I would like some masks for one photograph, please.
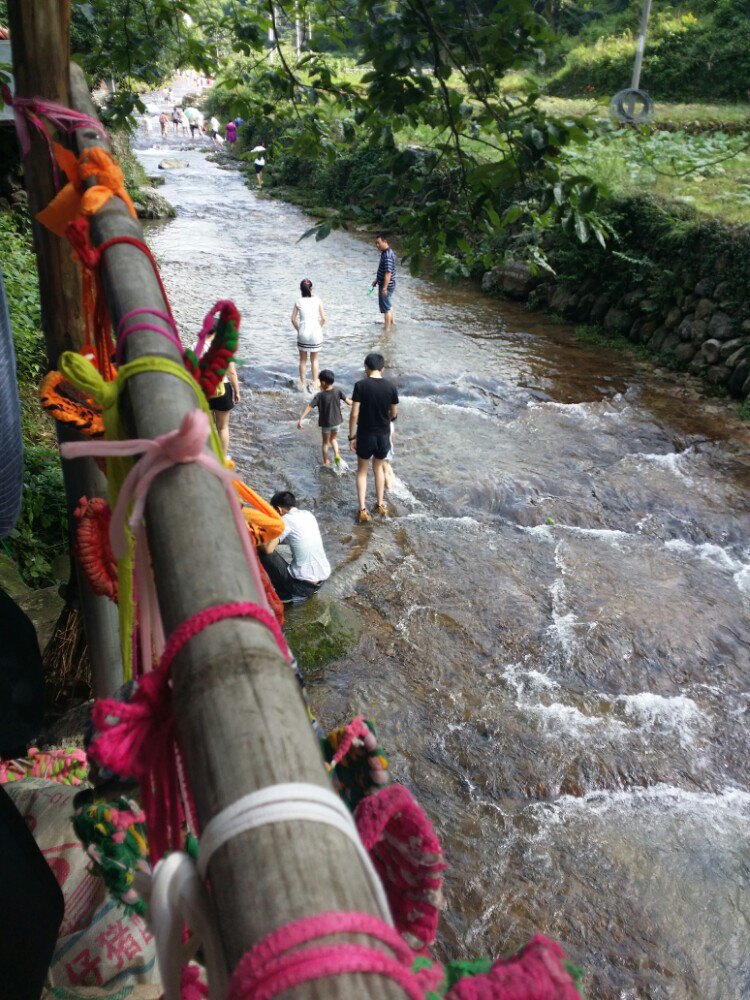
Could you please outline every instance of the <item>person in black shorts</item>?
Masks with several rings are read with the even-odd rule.
[[[229,414],[236,404],[240,402],[240,388],[236,368],[232,361],[227,365],[227,371],[223,379],[219,384],[214,394],[209,400],[209,404],[222,446],[225,457],[229,458]],[[206,340],[205,351],[209,348],[216,332],[214,327],[210,332]]]
[[[338,467],[341,463],[341,459],[338,441],[338,428],[342,422],[341,401],[349,406],[350,402],[341,389],[335,386],[335,375],[331,370],[325,369],[319,373],[319,380],[322,388],[305,407],[298,421],[297,427],[301,430],[303,421],[313,408],[318,408],[318,422],[322,436],[322,444],[323,466],[329,466],[330,462],[328,457],[329,445],[333,447],[334,461]]]
[[[383,517],[388,513],[384,501],[385,477],[384,463],[390,448],[391,422],[397,419],[398,395],[395,385],[381,375],[386,362],[381,354],[374,352],[367,355],[364,362],[366,377],[356,383],[353,390],[349,432],[350,449],[356,452],[358,460],[357,475],[358,521],[363,524],[371,519],[366,507],[367,474],[371,458],[376,492],[375,510]]]

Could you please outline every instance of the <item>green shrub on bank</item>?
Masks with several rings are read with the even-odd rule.
[[[641,85],[656,100],[683,100],[698,99],[737,101],[746,100],[750,78],[750,14],[745,0],[700,0],[692,4],[668,5],[660,11],[655,7],[651,18],[641,81]],[[550,93],[560,95],[582,96],[588,93],[609,96],[630,85],[641,6],[640,2],[630,5],[622,17],[628,26],[613,34],[606,32],[612,25],[612,18],[593,23],[567,53],[562,67],[549,80]]]
[[[46,354],[40,326],[40,301],[35,257],[31,245],[30,227],[26,217],[9,213],[0,213],[0,254],[17,360],[17,373],[21,402],[24,445],[24,478],[22,507],[19,519],[6,544],[24,579],[31,586],[45,586],[55,582],[52,566],[56,558],[68,550],[66,501],[58,450],[40,442],[48,437],[37,396],[37,389],[46,368]]]

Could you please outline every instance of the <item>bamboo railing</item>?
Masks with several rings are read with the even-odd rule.
[[[201,825],[242,796],[271,784],[300,781],[328,787],[328,777],[294,677],[268,630],[253,620],[230,619],[217,622],[193,638],[176,658],[173,669],[175,723]],[[217,851],[209,866],[209,880],[228,967],[231,971],[249,947],[286,922],[321,911],[352,910],[378,914],[376,901],[352,843],[334,828],[296,821],[241,834]],[[149,491],[146,509],[147,531],[159,604],[167,635],[188,617],[205,608],[231,601],[259,600],[242,553],[223,486],[213,475],[194,465],[180,465],[159,475]],[[68,59],[64,0],[9,0],[17,93],[67,101],[59,80],[61,49]],[[129,378],[123,398],[124,415],[132,437],[151,438],[176,429],[195,404],[194,393],[182,381],[166,373],[148,372]],[[148,258],[134,246],[116,245],[104,251],[102,263],[105,292],[114,325],[131,309],[146,307],[167,311]],[[356,997],[390,1000],[404,995],[397,985],[372,976],[344,975],[297,987],[284,996],[333,1000]],[[94,245],[116,236],[142,237],[141,229],[119,198],[112,198],[90,221]],[[181,361],[175,347],[157,333],[137,330],[126,341],[126,361],[149,353]],[[35,138],[32,153],[37,165],[33,175],[27,171],[31,206],[38,206],[51,191],[38,166],[45,146]],[[90,113],[90,98],[80,71],[72,73],[73,106]],[[67,256],[68,247],[47,236],[37,247],[42,259],[50,246],[59,259]],[[76,132],[79,149],[102,140],[93,129]],[[48,79],[49,64],[37,64],[40,52],[48,52],[59,73],[55,86]],[[244,335],[252,328],[252,316],[243,317]],[[224,298],[229,289],[216,288],[213,297]],[[40,260],[40,280],[45,283],[46,264]]]

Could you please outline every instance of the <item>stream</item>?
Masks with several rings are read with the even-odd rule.
[[[451,287],[399,271],[394,330],[384,337],[375,298],[366,296],[378,262],[371,235],[338,231],[322,242],[296,240],[313,221],[297,208],[250,190],[238,172],[220,168],[199,152],[141,137],[139,156],[150,173],[163,173],[177,219],[146,226],[186,345],[194,340],[203,315],[216,299],[233,298],[241,312],[242,402],[232,413],[230,450],[243,479],[266,496],[288,487],[318,518],[334,575],[313,601],[341,600],[360,615],[364,629],[355,650],[310,681],[311,700],[325,727],[362,713],[374,721],[396,779],[408,785],[434,822],[450,863],[439,951],[452,958],[507,954],[539,931],[559,940],[572,961],[584,967],[586,995],[593,998],[737,998],[750,996],[750,774],[747,733],[750,698],[750,435],[723,401],[704,399],[692,378],[652,368],[654,363],[579,342],[570,328],[511,303],[491,301],[471,286]],[[367,351],[381,350],[400,394],[391,518],[356,526],[355,458],[343,476],[321,467],[316,414],[300,432],[295,424],[307,398],[296,387],[297,352],[290,314],[302,278],[310,277],[329,314],[320,359],[349,394]],[[186,169],[156,171],[166,154],[188,160]]]

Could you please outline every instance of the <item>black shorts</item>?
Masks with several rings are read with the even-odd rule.
[[[387,456],[390,449],[390,433],[380,434],[376,434],[368,432],[358,432],[356,443],[356,453],[358,457],[367,460],[373,457],[380,460],[384,460]]]
[[[234,407],[235,403],[233,389],[231,383],[227,382],[225,385],[225,392],[220,396],[209,399],[209,406],[212,411],[229,411]]]

